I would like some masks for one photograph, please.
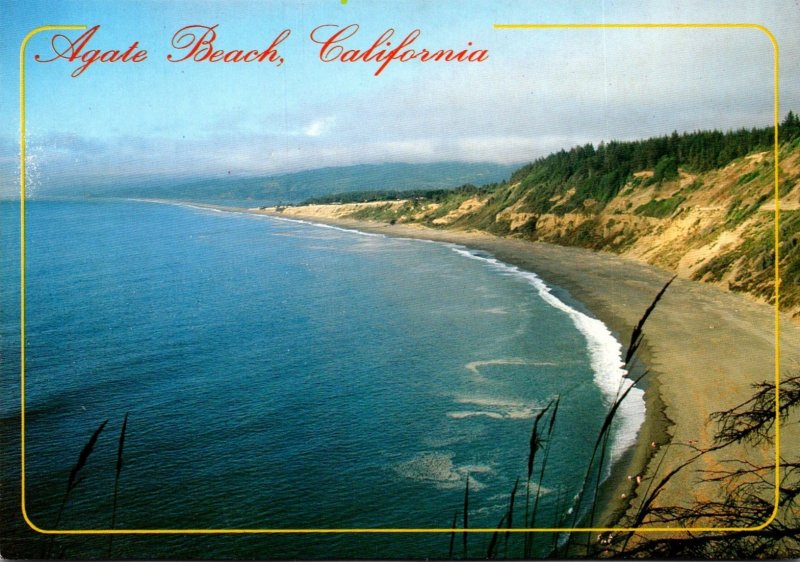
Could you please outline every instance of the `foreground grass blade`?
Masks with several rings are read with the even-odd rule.
[[[129,413],[126,412],[120,433],[118,445],[115,479],[113,498],[112,515],[110,528],[115,529],[118,494],[120,475],[123,464],[123,453],[127,426]],[[114,535],[110,533],[109,538],[108,558],[110,559]]]
[[[630,342],[625,356],[624,363],[628,365],[641,344],[643,326],[668,288],[678,275],[675,275],[663,286],[643,315],[633,330]]]
[[[452,560],[453,558],[456,525],[458,513],[457,510],[454,514],[451,529],[452,529],[450,537],[449,550],[448,555],[448,559]]]
[[[83,469],[87,462],[89,457],[93,451],[97,441],[108,421],[106,418],[93,433],[81,451],[76,463],[72,468],[69,475],[66,489],[54,524],[52,529],[57,529],[61,520],[65,506],[72,491],[80,481],[78,478],[79,472]],[[46,557],[49,557],[52,548],[55,535],[52,535],[46,550]]]
[[[95,446],[99,436],[109,420],[105,420],[95,431],[83,448],[76,463],[73,467],[70,473],[67,486],[67,494],[77,485],[77,476],[80,471],[85,465]]]
[[[491,559],[494,558],[499,533],[499,529],[504,525],[506,520],[507,514],[504,514],[497,525],[498,530],[494,532],[490,541],[487,551],[487,559]]]
[[[514,510],[515,498],[517,491],[519,482],[519,478],[517,478],[514,485],[510,495],[509,506],[507,513],[507,528],[512,530],[513,526],[513,514]],[[510,535],[510,532],[506,532],[504,539],[504,553],[507,558],[508,547],[508,543]]]

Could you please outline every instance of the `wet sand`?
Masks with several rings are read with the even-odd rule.
[[[775,308],[698,282],[676,279],[648,320],[640,358],[649,370],[644,390],[648,414],[637,444],[615,468],[603,494],[609,501],[600,519],[605,527],[614,523],[625,510],[632,513],[661,460],[657,480],[700,448],[712,447],[715,425],[709,419],[713,412],[732,408],[752,396],[754,383],[776,380]],[[489,252],[502,261],[536,273],[545,281],[567,291],[612,329],[626,347],[634,326],[672,273],[607,253],[492,236],[486,233],[431,229],[416,225],[397,225],[315,216],[303,217],[295,207],[290,217],[392,236],[424,239],[455,243]],[[719,483],[703,483],[697,470],[686,470],[671,480],[659,497],[657,505],[687,506],[693,501],[720,497],[723,492]],[[783,375],[800,371],[800,327],[780,315],[780,370]],[[775,457],[775,447],[747,448],[733,446],[705,456],[695,469],[718,469],[722,460],[732,458],[746,459],[756,463],[770,463]],[[800,431],[795,427],[783,427],[780,446],[788,450],[800,443]],[[255,213],[281,215],[267,210],[251,210]],[[643,477],[637,491],[636,475]]]

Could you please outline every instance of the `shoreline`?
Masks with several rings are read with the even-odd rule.
[[[649,371],[644,383],[646,414],[636,443],[612,467],[612,473],[601,488],[601,505],[596,518],[605,527],[614,527],[624,514],[635,512],[664,452],[670,453],[654,480],[690,456],[695,447],[711,448],[715,429],[707,422],[711,413],[736,406],[751,396],[751,385],[764,380],[774,380],[774,308],[707,285],[677,278],[646,323],[638,362]],[[612,254],[493,236],[485,233],[455,230],[438,230],[416,225],[400,225],[297,214],[288,215],[268,210],[196,205],[211,208],[321,224],[389,236],[453,243],[488,252],[500,261],[537,274],[546,284],[562,289],[608,326],[625,347],[638,319],[672,273]],[[660,493],[658,505],[687,505],[693,501],[718,497],[722,491],[699,481],[695,471],[683,471]],[[781,367],[800,364],[800,329],[784,317],[781,322]],[[748,451],[754,462],[774,460],[774,449],[767,451]],[[712,453],[696,468],[711,469],[723,459]],[[783,432],[781,442],[800,443],[800,431]],[[727,450],[727,458],[745,458],[735,448]],[[642,483],[636,487],[636,475],[642,476]],[[719,348],[727,341],[729,349]]]

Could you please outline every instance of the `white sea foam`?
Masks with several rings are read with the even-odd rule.
[[[502,307],[491,307],[493,308],[482,309],[481,312],[489,314],[504,315],[508,314],[509,312],[508,310]]]
[[[466,397],[458,397],[455,401],[460,404],[468,404],[475,405],[498,408],[507,408],[511,407],[514,408],[523,406],[522,402],[504,399],[496,398]]]
[[[465,368],[475,374],[479,374],[479,370],[481,367],[497,365],[525,365],[548,366],[557,366],[557,364],[552,362],[538,362],[517,358],[511,358],[507,359],[496,359],[481,361],[474,361],[466,364]]]
[[[475,474],[490,474],[493,469],[487,465],[468,465],[456,466],[453,461],[454,454],[450,452],[425,452],[415,455],[411,460],[395,465],[395,470],[400,476],[413,480],[430,483],[441,489],[452,489],[464,486],[465,478],[469,473],[471,490],[476,491],[482,490],[486,486],[476,478]]]
[[[543,407],[540,403],[528,403],[496,398],[468,397],[460,397],[455,400],[455,403],[480,407],[480,409],[449,412],[447,415],[452,419],[463,419],[471,417],[478,417],[482,416],[494,419],[511,419],[516,420],[533,418]]]
[[[555,363],[551,362],[534,361],[516,358],[504,358],[481,361],[475,361],[467,363],[464,367],[472,373],[473,382],[484,383],[488,381],[487,377],[480,372],[483,367],[502,365],[537,366],[542,367],[554,367],[559,366]]]
[[[499,271],[521,277],[531,284],[546,303],[566,314],[586,340],[595,383],[603,394],[606,404],[610,406],[616,398],[634,383],[627,376],[622,359],[622,346],[604,323],[571,307],[552,294],[551,290],[535,273],[522,270],[492,257],[484,256],[457,245],[450,245],[451,249],[462,256],[482,262]],[[619,408],[617,418],[619,424],[617,428],[615,440],[611,448],[611,463],[617,461],[624,451],[634,444],[645,415],[644,391],[633,387]]]
[[[448,412],[447,416],[453,419],[463,419],[471,417],[486,417],[496,419],[502,419],[506,417],[502,414],[497,412],[487,411],[457,411],[455,412]]]

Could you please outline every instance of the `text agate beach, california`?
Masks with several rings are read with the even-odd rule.
[[[0,554],[10,559],[553,559],[574,558],[767,559],[800,557],[799,462],[800,334],[800,9],[795,2],[458,2],[331,0],[254,0],[169,3],[31,0],[0,5],[0,114]]]
[[[326,24],[313,29],[309,35],[311,41],[319,45],[319,61],[349,63],[358,62],[378,64],[373,75],[378,76],[394,60],[401,62],[417,61],[422,62],[485,62],[489,55],[487,49],[474,49],[471,40],[462,50],[442,49],[431,51],[424,48],[417,50],[411,47],[422,33],[417,28],[400,40],[394,39],[395,31],[392,27],[386,30],[365,49],[346,48],[347,41],[359,32],[359,24],[346,25]],[[215,48],[218,24],[213,26],[197,25],[184,26],[173,35],[171,43],[176,52],[167,54],[166,59],[171,62],[248,63],[259,63],[268,62],[280,67],[285,61],[279,50],[279,45],[290,37],[291,29],[283,29],[264,50],[253,49],[249,50],[235,49],[227,51]],[[95,63],[139,63],[147,60],[147,50],[140,47],[139,42],[135,41],[124,50],[116,49],[103,50],[91,48],[90,41],[101,27],[97,24],[73,40],[62,34],[55,34],[51,40],[52,56],[35,55],[35,61],[46,63],[61,60],[79,65],[71,74],[75,78]]]

